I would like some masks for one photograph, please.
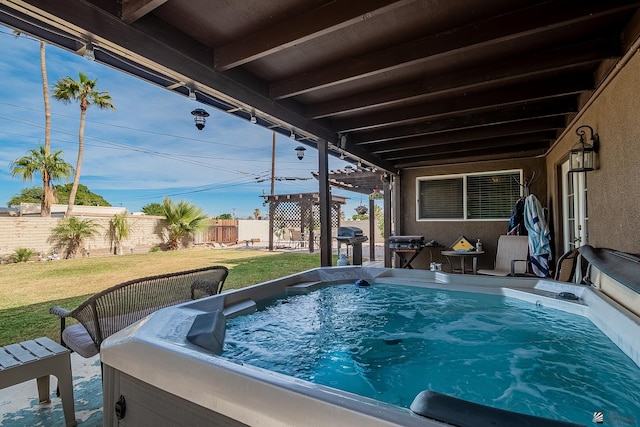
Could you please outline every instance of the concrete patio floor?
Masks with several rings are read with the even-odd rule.
[[[61,398],[56,397],[57,379],[52,377],[50,383],[50,395],[51,403],[39,405],[37,388],[35,379],[0,390],[0,427],[65,427]],[[74,394],[75,412],[78,427],[102,427],[102,390],[101,373],[99,356],[86,359],[73,352],[71,358]]]

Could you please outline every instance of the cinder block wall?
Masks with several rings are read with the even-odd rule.
[[[0,217],[0,258],[9,255],[19,248],[29,248],[46,255],[52,253],[52,245],[48,240],[51,234],[51,230],[58,224],[60,218],[24,217]],[[163,243],[164,217],[144,216],[133,216],[127,216],[131,227],[130,237],[122,243],[125,253],[138,252],[146,252],[153,246]],[[108,253],[110,249],[110,242],[108,236],[110,218],[90,218],[97,224],[98,235],[85,241],[83,247],[84,251],[95,254]]]

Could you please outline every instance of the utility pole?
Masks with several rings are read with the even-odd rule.
[[[276,142],[276,135],[275,131],[272,131],[272,152],[271,175],[271,196],[274,196],[275,192],[275,164]],[[269,203],[269,251],[273,251],[273,240],[274,215],[275,211],[273,205],[273,203]]]
[[[273,131],[272,136],[272,151],[271,172],[271,193],[272,197],[275,193],[274,191],[275,189],[275,165],[276,143],[276,135],[275,131]]]

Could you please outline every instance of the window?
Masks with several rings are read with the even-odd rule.
[[[521,196],[521,187],[517,182],[521,182],[522,170],[472,174],[467,174],[418,178],[417,183],[417,220],[485,220],[508,219],[516,202]]]

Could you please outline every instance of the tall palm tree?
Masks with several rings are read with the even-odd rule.
[[[49,154],[44,146],[39,146],[38,148],[29,150],[27,155],[16,160],[11,163],[11,176],[21,175],[24,181],[32,181],[34,174],[39,173],[42,175],[43,188],[42,200],[48,200],[49,217],[50,215],[50,202],[56,200],[56,191],[53,182],[57,180],[70,177],[73,173],[73,167],[62,158],[63,151],[59,150]]]
[[[176,204],[166,196],[163,200],[164,215],[165,214],[168,232],[168,245],[169,249],[174,250],[178,249],[182,240],[193,235],[198,231],[206,227],[208,218],[203,212],[201,208],[183,200]]]
[[[43,95],[45,114],[45,151],[46,155],[50,155],[51,127],[51,118],[50,103],[46,62],[45,42],[41,40],[39,41],[40,49],[40,66],[41,70]],[[56,203],[55,192],[50,191],[55,187],[50,186],[52,184],[44,179],[47,178],[43,175],[41,207],[41,217],[51,217],[51,204]],[[21,33],[18,31],[14,30],[15,37],[20,37]]]
[[[80,177],[84,148],[84,130],[87,110],[90,105],[94,105],[101,109],[115,109],[112,103],[112,99],[108,92],[102,92],[97,90],[97,79],[90,80],[86,75],[80,72],[78,81],[68,76],[61,79],[55,85],[53,95],[56,99],[65,103],[69,103],[72,101],[79,101],[80,107],[79,142],[77,162],[71,191],[69,197],[68,207],[65,215],[69,217],[72,213]]]
[[[47,70],[46,65],[45,44],[41,39],[40,44],[40,62],[43,87],[43,96],[45,112],[45,152],[48,156],[50,153],[51,139],[51,117]],[[41,204],[41,216],[46,217],[51,217],[51,204],[56,202],[55,191],[51,191],[53,187],[43,179],[43,196]]]

